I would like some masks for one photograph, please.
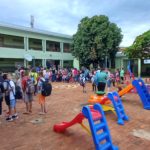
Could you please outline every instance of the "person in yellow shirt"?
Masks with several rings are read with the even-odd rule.
[[[37,86],[38,78],[38,74],[34,68],[33,68],[30,73],[29,76],[30,76],[32,81],[34,84],[35,88],[34,95],[36,95],[37,91]]]

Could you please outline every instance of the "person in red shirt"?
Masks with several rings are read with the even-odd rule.
[[[28,74],[30,73],[26,72],[22,75],[22,83],[23,97],[24,101],[26,105],[26,112],[23,114],[27,114],[32,113],[32,105],[33,97],[33,93],[27,93],[27,83],[29,79],[30,81],[30,78]]]

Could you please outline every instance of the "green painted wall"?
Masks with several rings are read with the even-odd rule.
[[[0,54],[1,52],[0,58],[5,58],[9,59],[13,58],[20,59],[24,59],[24,55],[27,54],[28,54],[32,55],[34,59],[41,59],[44,65],[46,64],[45,61],[47,59],[56,60],[60,60],[61,63],[60,63],[63,67],[63,61],[68,60],[74,60],[74,58],[71,53],[63,53],[63,43],[71,43],[72,41],[72,39],[70,38],[56,36],[36,33],[33,32],[16,29],[11,28],[7,27],[4,27],[0,26],[0,33],[3,34],[10,35],[19,36],[24,38],[24,47],[23,49],[13,48],[0,47]],[[46,40],[51,41],[55,41],[60,42],[60,44],[61,52],[52,52],[46,51]],[[42,41],[42,49],[41,51],[33,50],[29,50],[29,38],[41,39]],[[73,64],[75,66],[73,67],[79,68],[79,64],[77,60],[75,60]],[[8,40],[10,39],[6,39],[9,41],[6,41],[7,43],[12,42]]]

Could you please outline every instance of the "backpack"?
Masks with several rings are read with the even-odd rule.
[[[35,88],[32,80],[31,79],[27,79],[26,84],[26,94],[33,94],[35,90]]]
[[[0,82],[0,98],[4,97],[3,96],[4,88],[3,89],[3,84],[4,83]]]
[[[18,99],[22,99],[23,98],[22,91],[20,86],[16,85],[15,88],[16,93],[15,94],[15,98]]]
[[[52,87],[51,83],[50,83],[47,81],[45,81],[41,80],[42,84],[42,89],[41,93],[43,96],[47,96],[51,95],[52,89]]]

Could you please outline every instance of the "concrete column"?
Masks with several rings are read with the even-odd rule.
[[[138,77],[141,77],[141,59],[138,59]]]
[[[60,45],[61,53],[63,53],[63,42],[60,42]]]
[[[45,52],[46,52],[46,40],[42,40],[42,51]]]
[[[123,58],[121,58],[121,64],[120,69],[124,66],[123,62],[124,62]]]
[[[61,62],[60,65],[63,69],[64,64],[63,66],[63,42],[60,43],[61,54],[62,56],[60,62]]]
[[[45,67],[46,67],[46,59],[42,59],[42,66]]]
[[[24,48],[27,52],[29,49],[29,42],[28,37],[24,37]]]
[[[60,60],[60,65],[63,69],[63,60]]]
[[[26,51],[26,37],[24,37],[24,48]]]
[[[25,59],[24,60],[24,67],[27,67],[27,63]]]

